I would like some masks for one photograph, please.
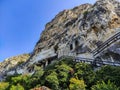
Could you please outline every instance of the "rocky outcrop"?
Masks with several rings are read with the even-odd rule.
[[[16,66],[21,64],[25,62],[29,59],[30,55],[31,54],[22,54],[24,55],[20,55],[9,58],[5,59],[4,61],[0,63],[0,79],[1,77],[1,76],[6,74],[7,71],[11,70],[11,69],[16,67]]]
[[[85,11],[93,5],[88,4],[84,4],[82,5],[81,5],[69,10],[65,10],[61,12],[57,15],[56,16],[52,21],[46,24],[45,29],[42,33],[40,39],[37,43],[34,50],[35,54],[39,52],[43,49],[48,49],[54,46],[59,43],[61,43],[65,41],[65,39],[69,39],[64,37],[68,34],[68,36],[73,35],[73,33],[71,32],[67,33],[67,31],[69,31],[72,26],[76,21],[77,20],[79,15],[83,13]]]
[[[69,10],[65,10],[61,12],[57,15],[55,17],[52,21],[46,24],[45,29],[42,33],[39,40],[36,45],[30,58],[25,63],[9,72],[10,73],[14,74],[15,71],[21,73],[27,73],[34,70],[34,65],[45,66],[49,64],[53,60],[57,58],[59,58],[63,56],[71,56],[85,58],[90,58],[94,60],[97,58],[99,58],[102,60],[120,61],[119,59],[120,57],[120,47],[119,37],[115,37],[115,38],[109,40],[109,38],[114,37],[115,34],[116,36],[116,33],[120,32],[120,2],[116,0],[97,0],[95,4],[93,5],[89,4],[85,4],[81,5]],[[103,43],[107,41],[111,42],[109,43]],[[96,57],[94,53],[98,52]],[[96,52],[93,51],[96,50]]]
[[[78,34],[79,30],[75,25],[74,31],[73,29],[72,31],[72,27],[74,27],[75,23],[80,15],[93,5],[89,4],[84,4],[82,5],[81,5],[69,10],[65,10],[61,12],[57,15],[55,17],[52,21],[46,24],[45,31],[44,29],[39,40],[36,45],[34,49],[33,54],[30,60],[30,63],[27,63],[30,65],[34,63],[36,63],[41,60],[52,57],[54,57],[58,56],[59,51],[57,50],[59,49],[65,46],[63,45],[65,44],[72,39],[71,38],[71,37],[77,34]]]
[[[32,90],[52,90],[47,87],[46,86],[42,86],[42,87],[31,89]]]
[[[52,21],[47,24],[46,25],[45,29],[42,33],[40,39],[37,43],[34,50],[34,54],[32,58],[30,59],[31,63],[33,61],[34,63],[44,59],[46,58],[38,58],[44,56],[47,58],[57,55],[60,57],[64,55],[71,55],[76,56],[76,54],[80,54],[77,56],[89,58],[94,58],[91,53],[94,49],[99,48],[99,46],[113,35],[118,32],[120,31],[119,26],[120,28],[120,5],[119,1],[115,0],[98,0],[94,5],[86,4],[78,6],[73,9],[67,10],[65,10],[59,13]],[[43,55],[44,54],[41,55],[42,52],[49,53],[53,54],[51,55],[45,56],[45,54]]]
[[[83,16],[79,18],[79,28],[81,32],[81,34],[85,36],[84,38],[85,40],[84,42],[86,43],[88,47],[92,49],[96,48],[97,45],[95,43],[99,42],[98,41],[102,43],[103,42],[107,40],[110,36],[117,32],[116,28],[119,28],[120,26],[120,18],[119,13],[120,9],[119,6],[120,8],[120,3],[118,1],[114,0],[99,0],[91,7],[93,8],[90,8],[85,12]]]

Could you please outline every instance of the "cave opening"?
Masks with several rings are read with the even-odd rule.
[[[77,39],[75,42],[75,47],[78,47],[79,43]]]
[[[70,50],[73,50],[73,46],[74,45],[70,44]]]

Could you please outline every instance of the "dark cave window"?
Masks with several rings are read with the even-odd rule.
[[[118,21],[118,18],[115,18],[114,21]]]
[[[78,47],[79,43],[76,39],[75,43],[75,47]]]
[[[70,45],[70,50],[72,50],[73,49],[73,45],[71,43]]]
[[[59,47],[57,46],[59,45],[55,45],[54,49],[55,51],[56,54],[57,52]]]

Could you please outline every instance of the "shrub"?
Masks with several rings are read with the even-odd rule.
[[[24,90],[24,87],[19,84],[15,85],[12,85],[10,88],[10,90]]]
[[[0,82],[0,90],[7,90],[9,86],[9,83],[7,82]]]
[[[60,65],[56,66],[56,71],[58,75],[57,75],[59,80],[60,86],[63,90],[64,89],[68,87],[69,83],[69,81],[71,74],[70,72],[73,70],[72,68],[65,64]]]
[[[45,66],[45,71],[51,70],[56,68],[55,67],[57,64],[58,66],[59,61],[55,60],[57,61],[54,61],[46,67]]]
[[[90,12],[86,11],[83,13],[84,17],[85,18],[86,18],[88,13]]]
[[[89,88],[93,85],[95,78],[95,73],[91,65],[84,63],[77,63],[75,66],[75,72],[74,76],[77,77],[79,78],[77,79],[83,79],[87,85],[88,89]]]
[[[35,66],[34,69],[35,67],[35,72],[32,77],[37,78],[38,79],[42,77],[44,73],[43,69],[41,67]]]
[[[10,78],[6,80],[9,80],[10,86],[14,85],[13,86],[18,84],[22,85],[25,89],[29,89],[31,86],[30,87],[31,79],[30,80],[31,76],[27,74],[23,74],[25,75],[18,75],[11,77],[13,76],[9,77]]]
[[[59,82],[57,77],[57,73],[55,72],[53,72],[45,78],[47,84],[45,85],[53,89],[54,90],[58,90],[59,86]]]
[[[109,81],[108,81],[107,85],[103,80],[102,83],[100,83],[96,85],[92,86],[92,88],[90,89],[95,90],[119,90],[119,88],[115,85]]]
[[[58,62],[60,63],[58,64],[65,64],[71,67],[73,67],[75,63],[76,62],[74,62],[72,57],[70,57],[66,58],[68,57],[64,58]]]
[[[96,77],[97,81],[103,81],[101,80],[106,81],[111,80],[109,81],[114,82],[116,82],[114,83],[118,86],[120,86],[120,67],[108,66],[103,66],[101,69],[96,72]],[[107,83],[108,82],[106,82],[106,83]]]
[[[29,87],[34,88],[36,86],[41,86],[42,82],[41,79],[42,75],[43,77],[44,71],[41,67],[35,66],[34,68],[35,72],[34,73],[31,77],[29,81]]]
[[[70,90],[85,90],[86,85],[85,84],[83,80],[79,80],[75,78],[71,78],[70,81],[70,85],[69,86]]]

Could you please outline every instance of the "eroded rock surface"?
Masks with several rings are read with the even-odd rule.
[[[63,56],[70,56],[86,58],[90,58],[95,59],[99,57],[103,60],[106,60],[119,61],[120,53],[120,44],[119,39],[114,39],[114,42],[110,43],[105,43],[108,46],[103,49],[101,46],[108,40],[108,39],[112,37],[117,33],[120,32],[120,2],[116,0],[97,0],[95,4],[93,5],[89,4],[85,4],[81,5],[69,10],[65,10],[61,12],[57,15],[55,17],[53,20],[46,24],[45,29],[40,36],[40,38],[35,47],[31,56],[29,60],[20,66],[19,66],[11,71],[9,71],[9,73],[16,72],[14,71],[21,73],[27,73],[31,72],[34,68],[34,65],[44,66],[48,64],[54,59],[59,58]],[[94,55],[93,51],[98,48],[98,49],[104,50],[99,52],[97,56]]]
[[[46,50],[50,49],[48,53],[54,51],[53,55],[57,54],[59,58],[60,57],[64,55],[70,55],[77,56],[89,58],[94,58],[91,53],[94,49],[99,48],[100,45],[112,36],[120,31],[119,26],[120,28],[120,5],[119,1],[115,0],[97,0],[97,1],[94,5],[86,4],[78,6],[73,9],[67,10],[65,10],[59,13],[52,21],[47,24],[46,25],[45,29],[42,33],[40,39],[37,43],[34,50],[34,54],[30,61],[34,61],[33,62],[41,60],[40,58],[38,59],[37,57],[43,57],[43,55],[41,56],[42,51],[43,52],[46,52]],[[50,56],[45,56],[48,57]]]
[[[4,61],[0,63],[0,79],[1,77],[1,76],[6,74],[7,71],[11,70],[11,69],[16,67],[18,65],[22,64],[22,63],[27,61],[29,59],[30,55],[28,54],[22,54],[24,55],[20,55],[9,58],[5,59]]]

